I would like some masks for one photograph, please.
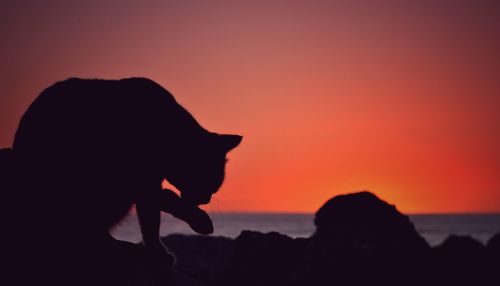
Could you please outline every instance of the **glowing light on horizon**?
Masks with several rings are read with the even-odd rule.
[[[120,5],[94,0],[62,3],[48,0],[5,4],[0,12],[2,44],[0,49],[2,94],[0,98],[0,147],[9,146],[22,113],[41,90],[54,82],[71,76],[113,78],[136,76],[150,77],[168,89],[207,129],[223,133],[245,134],[245,142],[230,154],[226,180],[212,207],[218,211],[234,211],[313,212],[333,195],[367,189],[407,212],[500,212],[500,83],[500,31],[497,27],[500,2],[384,1],[288,1],[258,2],[211,1],[196,4],[166,1],[152,5],[123,0]]]

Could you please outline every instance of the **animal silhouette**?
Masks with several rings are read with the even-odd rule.
[[[95,277],[107,271],[105,253],[112,253],[114,243],[109,232],[129,211],[135,203],[142,233],[146,259],[160,272],[170,267],[174,261],[159,239],[160,211],[167,211],[189,223],[194,230],[201,233],[211,233],[213,229],[209,216],[197,206],[209,203],[212,195],[219,189],[224,180],[226,160],[226,154],[241,143],[242,137],[237,135],[223,135],[207,131],[179,104],[169,92],[155,82],[145,78],[131,78],[119,80],[105,80],[72,78],[54,84],[42,92],[23,116],[16,134],[12,149],[5,149],[0,152],[1,165],[15,171],[16,175],[8,175],[9,181],[3,185],[10,189],[11,200],[22,206],[22,210],[11,210],[11,216],[18,219],[16,225],[25,224],[33,219],[32,214],[42,223],[30,227],[43,235],[42,246],[27,246],[26,256],[51,257],[51,261],[63,261],[50,265],[73,275],[81,275],[75,269],[83,267],[89,269],[86,276]],[[173,191],[161,189],[161,183],[165,178],[181,192],[180,198]],[[43,264],[44,258],[36,263]]]

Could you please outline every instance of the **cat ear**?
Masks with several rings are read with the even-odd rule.
[[[228,152],[238,146],[242,140],[242,136],[238,135],[219,135],[219,140],[220,138],[221,145],[225,152]]]

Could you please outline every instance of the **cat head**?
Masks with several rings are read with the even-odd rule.
[[[212,194],[218,191],[224,180],[225,172],[225,167],[227,160],[226,154],[239,145],[243,136],[235,135],[221,135],[212,133],[208,135],[189,146],[184,146],[178,154],[174,154],[174,158],[169,161],[174,164],[170,167],[166,179],[181,192],[181,198],[194,205],[206,204],[210,202]]]

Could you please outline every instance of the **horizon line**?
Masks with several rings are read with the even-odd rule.
[[[265,214],[288,215],[313,215],[317,212],[307,212],[297,211],[299,212],[291,211],[216,211],[204,210],[211,214]],[[405,215],[464,215],[500,215],[500,211],[487,212],[481,211],[475,211],[453,212],[404,212],[398,211]]]

